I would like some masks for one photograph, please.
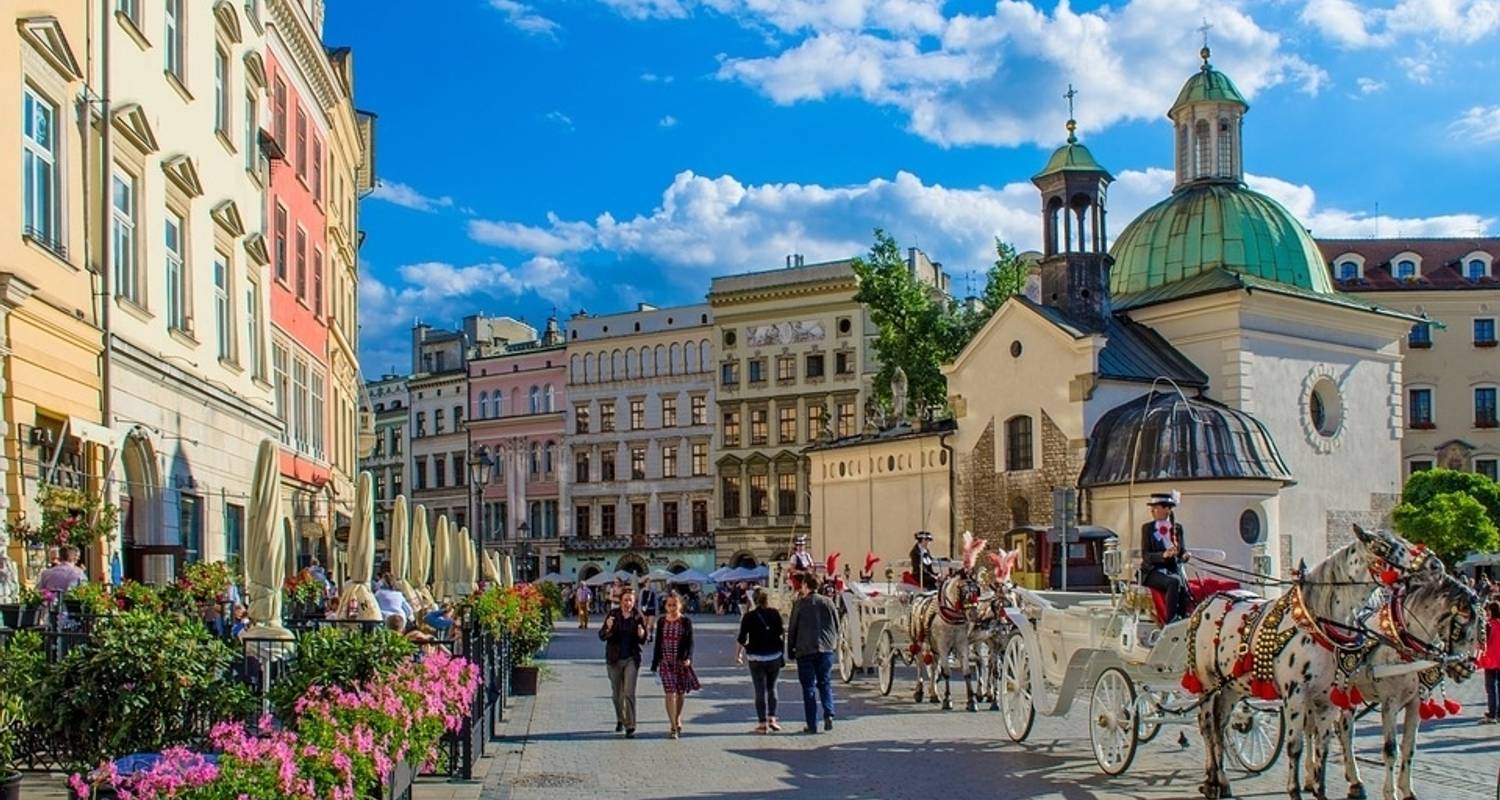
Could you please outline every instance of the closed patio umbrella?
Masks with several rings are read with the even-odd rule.
[[[287,538],[281,523],[281,483],[279,467],[279,445],[266,438],[259,446],[252,482],[245,545],[246,598],[249,604],[248,612],[252,623],[245,633],[247,639],[291,640],[293,635],[281,625],[282,589],[286,576]]]
[[[408,580],[414,594],[419,599],[418,608],[427,608],[434,605],[428,584],[431,576],[433,548],[428,530],[427,513],[424,505],[416,504],[413,517]]]
[[[390,534],[387,540],[391,576],[395,583],[395,588],[403,594],[414,609],[420,606],[408,580],[411,557],[407,501],[404,495],[398,495],[393,505],[390,529]]]
[[[508,554],[504,554],[501,558],[500,573],[500,580],[503,588],[510,588],[514,586],[515,582],[514,575],[514,562],[512,556]]]
[[[373,480],[367,471],[357,477],[356,497],[350,529],[346,580],[340,593],[337,618],[344,620],[380,621],[382,617],[370,585],[374,575]]]
[[[452,544],[447,514],[439,515],[433,539],[432,596],[439,603],[450,599],[453,593]]]
[[[474,547],[466,526],[458,526],[451,532],[452,576],[453,592],[455,596],[460,597],[472,594],[476,578],[477,561],[475,555]]]
[[[480,567],[483,580],[488,584],[498,584],[500,581],[500,572],[493,553],[489,551],[481,551]]]

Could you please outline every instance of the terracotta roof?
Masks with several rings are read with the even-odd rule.
[[[1465,278],[1462,271],[1462,259],[1476,250],[1488,254],[1495,263],[1500,263],[1500,237],[1477,237],[1471,238],[1318,239],[1317,243],[1339,288],[1344,291],[1360,292],[1375,291],[1467,290],[1500,289],[1500,279],[1489,277],[1474,281]],[[1421,257],[1418,277],[1412,281],[1398,280],[1392,273],[1391,259],[1404,252],[1413,252]],[[1350,281],[1338,280],[1335,260],[1351,252],[1364,258],[1364,278]]]

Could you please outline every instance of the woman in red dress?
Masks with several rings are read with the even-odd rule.
[[[657,620],[651,670],[657,673],[663,687],[671,738],[678,739],[682,730],[681,717],[686,694],[702,688],[692,666],[693,636],[692,620],[682,614],[683,603],[679,595],[674,592],[667,595],[663,616]]]

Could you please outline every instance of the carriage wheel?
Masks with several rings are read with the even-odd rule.
[[[888,631],[883,631],[876,650],[876,664],[878,671],[879,690],[882,696],[889,696],[894,684],[894,677],[897,655],[892,634]]]
[[[1128,769],[1134,757],[1138,742],[1138,731],[1136,718],[1137,696],[1132,681],[1120,668],[1110,667],[1103,672],[1096,681],[1091,695],[1089,725],[1090,739],[1096,759],[1102,771],[1111,776],[1120,775]]]
[[[1227,748],[1241,767],[1251,774],[1258,774],[1270,768],[1279,757],[1285,737],[1285,722],[1280,706],[1262,706],[1251,703],[1248,699],[1241,699],[1232,708],[1225,723],[1224,738]]]
[[[1147,743],[1153,740],[1161,730],[1161,716],[1173,697],[1172,691],[1162,693],[1159,698],[1148,690],[1140,692],[1136,704],[1137,738],[1140,743]]]
[[[843,683],[849,684],[854,680],[856,673],[856,667],[853,650],[848,641],[842,635],[839,640],[838,653],[838,659],[839,675]]]
[[[1035,716],[1030,680],[1031,668],[1029,652],[1022,636],[1014,635],[1008,639],[1003,651],[998,683],[995,689],[998,693],[1003,724],[1010,739],[1016,742],[1023,742],[1031,731]]]

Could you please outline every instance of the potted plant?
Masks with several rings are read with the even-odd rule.
[[[550,614],[547,613],[545,596],[535,587],[527,583],[508,588],[493,586],[475,596],[470,610],[476,622],[493,636],[509,636],[515,660],[511,675],[512,691],[519,696],[536,694],[539,676],[538,668],[532,663],[533,657],[546,646],[552,634]]]
[[[288,608],[288,615],[293,619],[317,616],[321,608],[325,593],[325,587],[309,570],[303,569],[285,580],[283,589]]]
[[[117,606],[106,584],[91,581],[87,581],[76,586],[65,594],[64,601],[69,614],[80,614],[100,616],[112,613]]]
[[[47,598],[36,589],[23,586],[19,591],[17,603],[0,605],[0,626],[15,629],[38,627]]]
[[[21,784],[23,777],[15,762],[16,730],[21,721],[21,704],[17,698],[9,694],[0,693],[0,800],[21,800]]]
[[[113,533],[118,521],[119,508],[102,500],[100,495],[69,487],[42,485],[35,500],[41,509],[40,521],[34,525],[23,516],[8,526],[10,535],[31,547],[57,547],[68,545],[81,549],[95,545],[102,538]]]

